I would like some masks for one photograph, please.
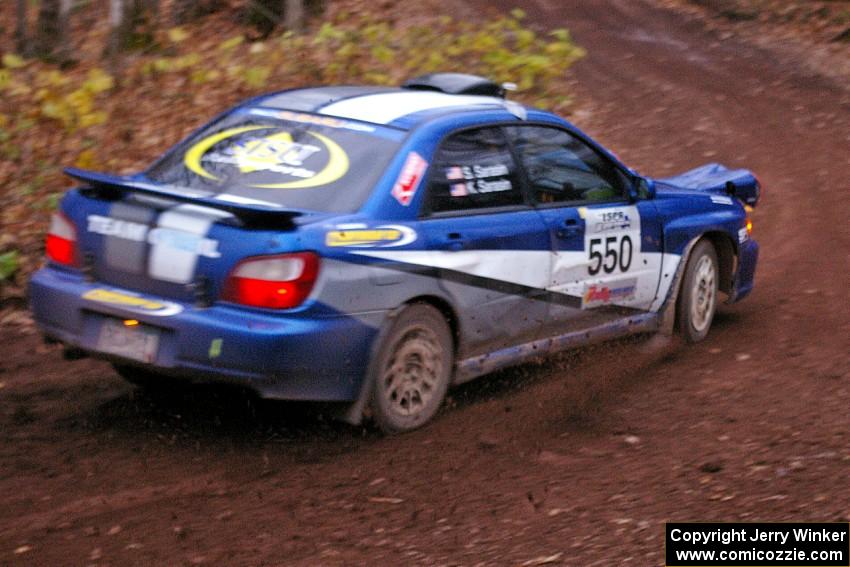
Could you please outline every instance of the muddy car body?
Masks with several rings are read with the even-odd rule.
[[[124,177],[67,169],[82,184],[65,195],[47,237],[48,264],[31,279],[34,318],[47,337],[74,349],[111,360],[122,375],[137,383],[162,384],[175,379],[235,382],[270,398],[339,402],[346,419],[357,422],[366,411],[387,431],[405,431],[425,423],[437,411],[448,387],[532,357],[598,340],[676,325],[691,342],[706,337],[720,291],[733,303],[751,292],[758,251],[747,212],[758,202],[759,184],[751,173],[712,164],[664,181],[640,176],[568,122],[552,114],[504,100],[500,87],[476,77],[437,75],[398,88],[334,87],[292,90],[252,99],[216,118],[176,146],[144,173]]]

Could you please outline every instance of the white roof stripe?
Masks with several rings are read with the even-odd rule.
[[[387,124],[401,117],[421,111],[443,108],[476,105],[502,105],[503,101],[497,98],[484,96],[462,95],[450,95],[437,92],[425,91],[381,93],[345,99],[328,105],[319,109],[319,113],[332,116],[380,124]]]

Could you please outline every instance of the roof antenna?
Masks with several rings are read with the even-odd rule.
[[[506,99],[502,103],[509,112],[521,120],[527,120],[527,110],[523,105]],[[517,84],[512,82],[503,82],[500,87],[506,92],[516,92],[518,88]]]
[[[516,117],[521,120],[527,120],[527,109],[523,105],[511,100],[503,100],[502,103],[507,110]]]

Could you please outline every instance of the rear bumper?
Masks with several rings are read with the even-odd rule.
[[[358,314],[354,316],[341,314],[315,316],[259,312],[226,305],[198,308],[190,304],[169,302],[180,307],[164,315],[144,313],[118,305],[105,304],[82,298],[89,291],[117,288],[87,282],[79,275],[45,267],[35,274],[30,283],[31,307],[36,323],[46,336],[99,357],[142,366],[166,375],[185,377],[200,381],[222,381],[244,385],[269,398],[324,401],[352,401],[358,397],[373,340],[386,315],[384,311]],[[98,348],[101,326],[109,318],[134,319],[159,331],[159,345],[151,364],[124,359],[104,352]]]

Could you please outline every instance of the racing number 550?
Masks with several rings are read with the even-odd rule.
[[[631,238],[627,235],[621,236],[611,236],[604,238],[604,252],[598,248],[603,245],[603,238],[591,238],[589,246],[589,260],[592,262],[588,268],[589,275],[597,275],[601,270],[608,274],[614,272],[619,266],[620,272],[627,272],[631,265],[633,253],[633,246]]]

